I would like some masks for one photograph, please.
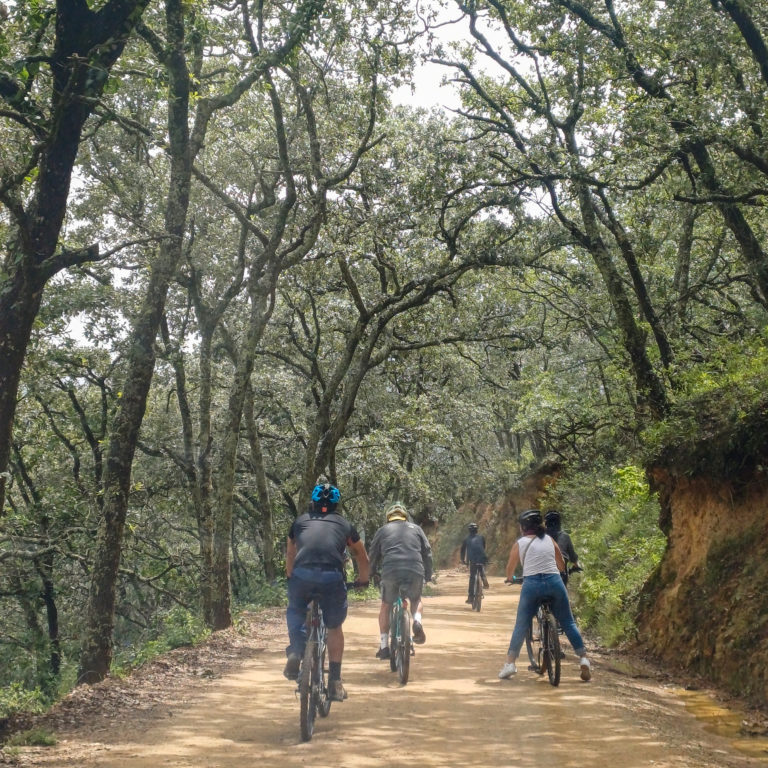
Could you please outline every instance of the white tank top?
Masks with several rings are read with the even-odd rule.
[[[538,574],[560,574],[556,562],[554,540],[547,534],[541,539],[535,537],[531,538],[524,536],[518,540],[520,558],[523,565],[523,577]]]

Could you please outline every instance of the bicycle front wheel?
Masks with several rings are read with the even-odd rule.
[[[561,670],[560,645],[557,621],[551,613],[547,612],[544,616],[542,642],[546,667],[550,684],[554,686],[559,686]]]
[[[403,609],[400,614],[400,619],[398,636],[396,665],[400,682],[403,686],[408,683],[411,651],[411,618],[408,609]]]
[[[300,728],[302,741],[310,741],[313,734],[316,709],[313,692],[313,680],[316,676],[316,641],[310,639],[307,643],[303,659],[299,681],[300,717]]]

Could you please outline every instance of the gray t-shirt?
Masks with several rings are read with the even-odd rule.
[[[430,545],[422,529],[416,524],[405,521],[391,521],[383,526],[375,533],[369,549],[369,556],[372,573],[380,564],[382,577],[386,577],[390,573],[406,571],[411,572],[429,580],[432,575],[432,554]]]

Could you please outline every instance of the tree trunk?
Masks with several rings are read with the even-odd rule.
[[[674,277],[674,285],[676,297],[675,307],[678,324],[682,325],[685,321],[689,300],[690,270],[696,212],[693,206],[689,204],[686,208],[678,245],[676,266]]]
[[[255,477],[257,495],[261,521],[262,555],[265,576],[268,581],[274,580],[277,574],[276,554],[274,544],[274,532],[271,502],[258,429],[254,416],[253,390],[249,386],[247,394],[244,414],[251,455],[251,467]]]
[[[249,326],[245,343],[239,354],[229,400],[224,432],[225,436],[218,468],[218,503],[216,508],[213,541],[212,618],[211,627],[216,630],[231,626],[230,544],[233,519],[234,487],[241,421],[257,347],[272,311],[273,305],[265,293],[253,291]]]
[[[32,327],[40,307],[43,285],[36,281],[31,283],[20,269],[12,286],[5,287],[0,304],[0,359],[3,363],[0,367],[0,517],[3,513],[5,494],[12,443],[12,436],[18,389],[26,351],[30,339]]]
[[[598,217],[589,188],[582,181],[575,181],[584,233],[573,227],[573,233],[592,257],[602,277],[616,315],[624,346],[630,358],[637,388],[642,402],[649,407],[654,418],[661,418],[667,413],[668,403],[664,385],[654,370],[647,353],[645,334],[636,321],[632,307],[625,290],[623,280],[614,263],[610,251],[601,236]],[[574,131],[572,127],[565,135],[567,149],[574,163],[578,164],[579,153]]]
[[[181,0],[166,0],[166,18],[171,49],[167,57],[171,86],[168,110],[171,168],[164,228],[168,236],[162,243],[158,258],[152,266],[147,291],[140,314],[134,324],[128,356],[128,371],[111,436],[103,487],[104,508],[97,536],[78,681],[90,683],[103,679],[111,666],[117,580],[129,497],[131,469],[154,369],[155,357],[154,345],[163,315],[168,288],[181,256],[191,180],[191,162],[188,125],[189,77],[184,56],[184,26]]]

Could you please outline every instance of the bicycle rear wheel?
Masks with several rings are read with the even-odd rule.
[[[472,606],[473,610],[480,612],[483,598],[483,586],[481,573],[479,568],[477,568],[474,580],[474,593]]]
[[[561,670],[560,647],[558,628],[557,622],[554,616],[548,610],[544,615],[542,642],[544,653],[545,664],[550,684],[554,686],[559,686]]]
[[[533,617],[526,633],[525,641],[527,653],[529,660],[529,670],[542,675],[544,671],[542,664],[542,645],[541,640],[542,634],[541,621],[538,613]]]
[[[399,611],[394,604],[390,614],[389,644],[390,654],[389,660],[390,662],[390,670],[393,672],[397,671],[397,651],[398,645],[397,632],[399,621]]]
[[[407,608],[403,607],[400,613],[400,618],[398,634],[397,653],[396,665],[400,682],[403,685],[407,684],[409,677],[409,672],[411,652],[411,619],[410,614]]]
[[[309,640],[306,646],[299,679],[300,725],[301,737],[303,741],[310,741],[313,734],[316,708],[313,693],[313,680],[316,676],[315,672],[316,664],[316,640]]]
[[[317,656],[317,678],[313,687],[315,692],[316,706],[317,710],[321,717],[327,717],[330,710],[332,701],[330,697],[327,660],[327,648],[324,642],[321,651]]]

